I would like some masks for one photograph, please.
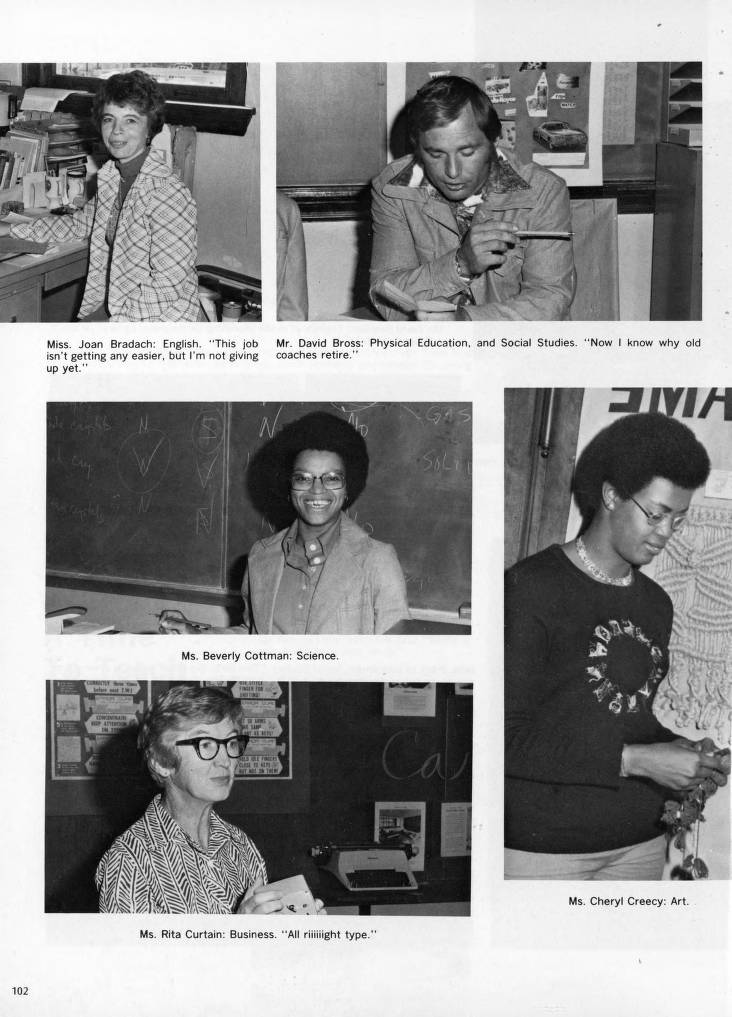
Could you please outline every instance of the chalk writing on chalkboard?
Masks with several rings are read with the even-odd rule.
[[[418,735],[414,729],[404,729],[396,732],[389,737],[383,749],[381,759],[383,770],[386,776],[396,781],[410,780],[418,777],[424,780],[429,780],[435,776],[444,781],[458,780],[470,764],[470,752],[466,751],[456,768],[449,771],[441,752],[431,752],[415,767],[405,768],[401,758],[400,747],[406,742],[417,743]]]

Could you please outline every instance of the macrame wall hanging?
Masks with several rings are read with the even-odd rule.
[[[655,708],[667,726],[686,731],[688,737],[708,735],[720,746],[729,746],[732,715],[732,509],[726,507],[692,506],[686,526],[669,544],[659,560],[655,578],[671,597],[674,605],[674,622],[670,650],[670,666],[668,676],[659,688]]]
[[[724,507],[695,506],[690,511],[687,526],[669,543],[654,577],[671,597],[674,604],[674,622],[670,648],[670,665],[667,678],[660,684],[654,707],[666,726],[678,729],[691,739],[711,737],[724,753],[729,751],[732,710],[732,510]],[[662,820],[667,830],[672,879],[703,879],[709,876],[708,867],[699,854],[700,833],[706,799],[717,790],[712,779],[706,779],[681,798],[667,800]],[[671,845],[680,853],[674,857]]]

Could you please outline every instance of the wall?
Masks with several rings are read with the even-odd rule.
[[[309,316],[311,320],[331,320],[339,315],[347,312],[356,305],[353,299],[354,285],[359,259],[359,223],[355,221],[339,222],[304,222],[306,244],[309,300]]]
[[[246,103],[257,110],[244,137],[198,133],[193,193],[198,205],[199,234],[198,239],[198,263],[224,268],[261,279],[261,238],[259,154],[260,148],[259,65],[248,64]]]
[[[0,80],[8,80],[15,85],[20,85],[21,82],[22,64],[6,64],[0,63]]]
[[[651,273],[652,259],[653,224],[654,218],[652,214],[618,215],[619,285],[620,321],[647,321],[650,317]]]

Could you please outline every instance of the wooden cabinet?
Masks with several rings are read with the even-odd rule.
[[[657,148],[656,203],[654,222],[651,294],[651,320],[702,320],[702,150],[669,143],[660,143]]]
[[[7,288],[0,288],[0,323],[32,322],[41,321],[41,287],[39,279],[32,279]]]
[[[88,264],[88,241],[75,241],[56,247],[53,254],[46,254],[39,258],[26,255],[0,262],[0,323],[39,322],[43,321],[62,322],[74,321],[79,306]]]

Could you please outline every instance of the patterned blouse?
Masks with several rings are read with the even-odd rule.
[[[258,881],[267,881],[265,862],[251,840],[238,828],[223,820],[212,810],[210,814],[209,847],[207,851],[195,845],[169,813],[160,795],[156,795],[141,818],[116,840],[100,861],[96,874],[96,884],[99,891],[99,911],[105,913],[232,914],[249,887]]]

